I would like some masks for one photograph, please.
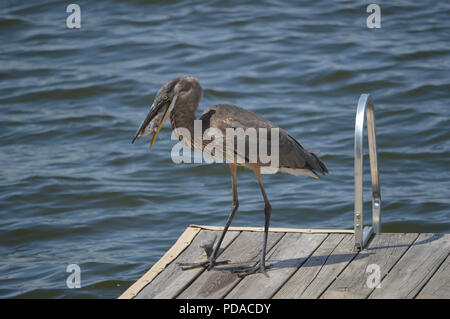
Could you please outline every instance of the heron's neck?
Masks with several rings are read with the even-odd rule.
[[[191,100],[190,102],[184,103],[178,107],[174,108],[170,116],[171,124],[173,129],[179,128],[183,128],[187,129],[190,133],[192,138],[194,135],[194,122],[196,119],[196,113],[198,105],[199,100]]]

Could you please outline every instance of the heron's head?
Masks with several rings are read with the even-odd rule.
[[[132,143],[140,137],[145,136],[153,132],[153,137],[150,146],[151,149],[161,128],[175,108],[180,108],[187,105],[191,105],[194,103],[196,108],[203,92],[197,78],[190,76],[185,76],[167,82],[159,89],[147,115],[137,131]]]

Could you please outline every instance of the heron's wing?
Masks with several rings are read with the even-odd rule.
[[[253,113],[239,107],[231,105],[222,104],[216,105],[206,110],[201,117],[203,129],[213,128],[219,130],[223,135],[223,154],[229,157],[225,158],[230,159],[234,157],[242,163],[257,163],[264,167],[270,160],[266,157],[261,157],[259,147],[265,148],[261,153],[272,156],[272,149],[276,150],[285,148],[284,144],[290,142],[284,137],[288,135],[277,126],[271,122]],[[234,142],[231,148],[226,146],[226,139],[232,139]],[[273,141],[272,135],[277,133],[280,138]],[[239,138],[241,138],[243,147],[239,147]],[[280,144],[280,148],[276,148],[274,144]],[[275,164],[279,167],[278,163]]]
[[[201,116],[203,130],[214,129],[220,131],[223,137],[222,144],[223,153],[228,162],[234,158],[233,162],[242,163],[257,163],[262,164],[258,150],[258,145],[267,145],[269,151],[271,148],[271,138],[270,131],[266,134],[260,134],[260,128],[278,128],[277,126],[253,113],[233,105],[221,104],[208,108]],[[228,144],[231,147],[227,147],[227,142],[232,141],[233,145]]]
[[[206,110],[201,117],[202,121],[203,129],[211,128],[218,129],[226,137],[227,128],[240,129],[244,132],[245,144],[245,151],[239,150],[235,142],[232,151],[223,145],[224,154],[228,156],[236,156],[243,159],[247,162],[252,159],[248,156],[254,148],[263,145],[267,145],[266,153],[272,155],[272,151],[278,150],[278,154],[279,158],[278,167],[282,168],[312,170],[316,170],[321,173],[327,172],[325,165],[318,159],[316,155],[305,149],[296,139],[289,135],[286,131],[256,114],[236,106],[223,104],[216,105]],[[258,148],[257,155],[257,162],[262,166],[266,165],[260,156]],[[272,133],[278,133],[278,140],[271,133],[272,128],[276,130]],[[252,138],[252,129],[254,129],[256,136],[256,140]],[[267,134],[262,134],[259,129],[266,129]],[[278,143],[278,148],[275,147]]]

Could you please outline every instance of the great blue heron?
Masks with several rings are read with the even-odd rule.
[[[278,128],[278,151],[279,157],[277,171],[298,175],[305,175],[315,178],[319,178],[315,171],[325,175],[328,171],[324,164],[316,155],[302,147],[300,143],[286,132],[269,121],[253,113],[236,106],[225,104],[211,106],[200,117],[203,132],[209,128],[216,128],[225,135],[229,128],[245,128],[265,129]],[[196,111],[202,95],[202,89],[198,80],[191,76],[185,76],[166,82],[157,93],[149,112],[137,131],[132,143],[138,138],[154,132],[150,147],[152,147],[161,128],[165,121],[170,118],[173,129],[184,128],[191,132],[190,137],[194,136],[194,125]],[[231,150],[224,149],[224,153],[232,153],[234,161],[227,161],[231,171],[233,200],[231,207],[231,212],[219,239],[207,261],[189,264],[185,264],[193,267],[202,266],[211,269],[220,262],[216,261],[219,248],[226,233],[239,206],[238,200],[236,176],[237,165],[242,165],[252,170],[256,175],[265,204],[265,219],[263,245],[260,264],[249,268],[240,275],[243,276],[257,272],[266,273],[265,259],[270,217],[272,209],[265,191],[261,177],[261,170],[266,166],[258,158],[256,162],[250,162],[244,153],[244,163],[237,162],[238,151],[236,146]],[[195,142],[179,137],[193,149]],[[272,138],[268,137],[267,141],[270,145]],[[244,150],[248,153],[248,144]],[[251,139],[246,141],[252,143]]]

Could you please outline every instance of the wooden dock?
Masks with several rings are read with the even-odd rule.
[[[220,235],[222,227],[190,225],[171,248],[150,270],[119,297],[124,299],[175,298],[262,298],[416,298],[450,298],[450,234],[414,233],[382,233],[374,235],[364,250],[359,252],[353,251],[354,239],[353,230],[325,230],[278,228],[271,228],[268,240],[266,264],[271,266],[267,277],[262,274],[256,274],[241,278],[232,271],[239,267],[257,264],[263,239],[262,228],[246,227],[231,227],[224,239],[218,260],[230,260],[229,264],[216,266],[211,272],[201,268],[183,271],[177,262],[195,262],[207,258],[201,246],[215,235]]]

